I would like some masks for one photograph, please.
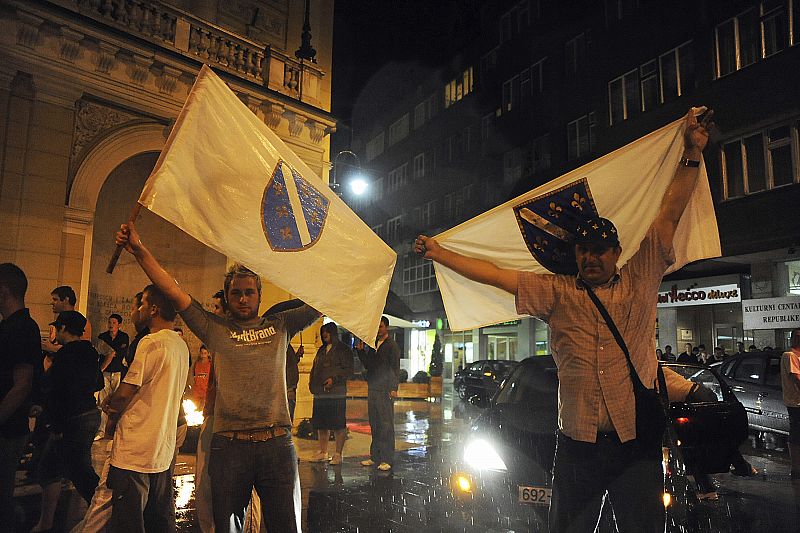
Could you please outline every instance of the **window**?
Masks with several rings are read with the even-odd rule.
[[[472,147],[472,126],[468,126],[464,128],[461,138],[463,153],[465,154],[470,152]]]
[[[391,193],[405,186],[408,182],[408,164],[406,163],[389,172],[388,179],[388,188],[387,192]]]
[[[409,115],[407,112],[396,121],[389,126],[388,145],[391,146],[404,139],[408,136],[409,130]]]
[[[763,367],[763,361],[761,358],[753,357],[744,358],[735,369],[733,379],[754,383],[758,383],[760,379]]]
[[[771,388],[781,390],[781,381],[780,358],[774,357],[770,357],[767,362],[764,385]]]
[[[481,141],[485,143],[489,138],[491,134],[492,125],[495,115],[494,113],[488,113],[481,118]]]
[[[414,171],[414,180],[419,179],[425,176],[425,154],[421,153],[414,157],[413,163]]]
[[[366,156],[367,162],[377,157],[383,153],[384,149],[384,142],[385,136],[383,131],[370,140],[367,144],[366,149]]]
[[[394,243],[400,240],[400,230],[401,226],[402,216],[398,216],[387,220],[386,226],[386,230],[385,241],[388,243]]]
[[[639,71],[640,87],[640,91],[643,111],[647,111],[655,107],[661,102],[660,97],[659,83],[657,63],[654,59],[640,66]]]
[[[796,32],[797,0],[764,0],[757,5],[718,25],[715,30],[716,77],[722,77],[781,51],[797,42]]]
[[[694,85],[694,68],[693,57],[690,44],[692,42],[687,42],[664,54],[659,57],[659,62],[661,78],[661,101],[665,102],[684,94]]]
[[[436,291],[438,288],[432,261],[422,259],[416,254],[412,252],[405,254],[403,265],[403,292],[405,296],[409,296]]]
[[[423,126],[425,122],[426,118],[425,107],[425,102],[416,105],[414,111],[414,118],[413,129],[416,130]]]
[[[434,200],[426,203],[418,207],[414,208],[414,222],[417,227],[423,230],[431,229],[436,224],[436,201]]]
[[[530,154],[531,154],[531,173],[536,174],[550,168],[551,162],[550,136],[548,133],[533,140],[532,142]]]
[[[624,121],[640,111],[640,100],[638,74],[637,70],[633,70],[618,78],[610,82],[608,87],[609,97],[609,120],[611,125]]]
[[[530,69],[525,69],[519,74],[520,86],[520,104],[525,105],[530,99],[531,92],[530,77]]]
[[[383,224],[379,224],[375,226],[370,227],[376,235],[382,238],[383,238]]]
[[[531,7],[533,7],[533,14],[534,18],[538,18],[539,12],[538,0],[530,0],[535,5],[531,6],[528,0],[523,0],[514,6],[500,17],[500,42],[503,43],[517,36],[530,25],[531,19]]]
[[[569,40],[565,45],[565,72],[567,77],[573,77],[583,72],[586,64],[586,34],[583,33]]]
[[[372,187],[373,195],[376,200],[380,200],[383,196],[384,182],[384,178],[379,178],[374,182],[374,186]]]
[[[544,91],[544,71],[545,57],[532,65],[530,69],[531,87],[532,93],[533,95],[540,94]]]
[[[800,295],[800,261],[788,261],[783,263],[786,267],[788,282],[788,290],[787,295]]]
[[[445,108],[448,108],[456,102],[461,100],[465,96],[474,90],[473,67],[468,67],[460,76],[450,81],[445,87]]]
[[[506,152],[503,157],[503,180],[504,184],[511,184],[522,178],[522,150],[519,148],[515,148]]]
[[[436,172],[436,148],[432,148],[425,152],[425,162],[424,175],[430,177],[434,176]]]
[[[631,15],[639,6],[638,0],[605,0],[605,9],[606,25],[610,26],[623,20],[631,16]]]
[[[726,199],[734,198],[795,183],[798,179],[797,124],[776,126],[732,140],[723,144],[721,154],[723,162],[724,186]]]
[[[592,112],[573,121],[568,124],[568,159],[571,160],[585,156],[594,151],[596,143],[595,124],[595,117],[593,112]]]
[[[518,103],[519,99],[520,81],[520,76],[515,76],[503,84],[503,112],[510,112],[514,107],[516,102]]]
[[[489,76],[496,66],[497,60],[497,46],[491,50],[482,56],[481,55],[479,70],[479,83],[485,83]]]
[[[429,121],[437,114],[440,108],[440,103],[438,98],[439,94],[435,93],[428,97],[425,103],[426,113],[426,119]]]

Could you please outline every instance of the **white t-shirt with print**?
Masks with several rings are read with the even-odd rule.
[[[123,382],[140,387],[123,413],[115,430],[110,463],[117,468],[143,473],[158,473],[167,470],[172,462],[176,440],[176,428],[179,409],[186,382],[189,355],[187,345],[176,331],[165,329],[144,337],[138,345],[134,359]]]

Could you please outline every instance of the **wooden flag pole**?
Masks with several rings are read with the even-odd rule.
[[[109,274],[113,274],[113,272],[119,259],[124,247],[123,245],[118,245],[115,250],[107,266],[106,271]],[[137,219],[140,212],[141,206],[137,201],[132,210],[129,218],[129,222],[133,222]]]

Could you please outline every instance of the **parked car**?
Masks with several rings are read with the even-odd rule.
[[[485,398],[491,398],[498,390],[502,382],[511,372],[519,362],[510,360],[479,360],[454,373],[453,387],[458,396],[463,399],[476,395]]]
[[[750,427],[758,431],[767,431],[787,435],[789,431],[789,422],[788,413],[783,401],[781,385],[780,363],[781,351],[759,351],[736,355],[712,366],[726,379],[746,410]]]
[[[529,524],[529,530],[546,530],[548,509],[551,495],[552,467],[555,450],[555,434],[558,423],[558,374],[552,356],[528,358],[519,364],[483,413],[472,425],[464,446],[463,461],[453,476],[451,486],[455,499],[476,510],[496,513],[498,508],[508,516],[524,515],[521,522]],[[730,388],[713,370],[696,365],[669,364],[674,369],[688,379],[708,386],[717,396],[718,402],[695,403],[675,402],[670,405],[671,439],[667,439],[664,449],[664,504],[667,510],[667,531],[697,531],[694,509],[698,504],[696,490],[687,477],[688,472],[716,473],[728,471],[726,448],[737,447],[747,436],[747,415]],[[613,518],[607,505],[603,510],[600,531],[614,531]]]

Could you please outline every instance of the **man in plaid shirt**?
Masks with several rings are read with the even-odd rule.
[[[534,316],[550,324],[552,352],[559,371],[559,426],[549,521],[551,532],[594,532],[606,491],[613,508],[619,531],[664,531],[664,509],[661,499],[663,484],[660,445],[645,447],[637,441],[633,387],[625,356],[579,280],[591,286],[608,311],[628,346],[633,364],[643,384],[650,389],[656,381],[657,364],[652,347],[655,334],[657,292],[663,274],[674,261],[673,236],[697,182],[701,155],[708,140],[711,112],[700,123],[691,109],[686,118],[684,155],[663,200],[662,207],[636,253],[620,270],[616,265],[622,251],[614,223],[599,217],[582,222],[574,240],[578,276],[546,275],[500,268],[481,259],[469,258],[442,248],[434,239],[419,235],[414,251],[453,270],[470,279],[495,286],[515,295],[518,313]],[[671,395],[686,395],[691,384],[670,371],[665,373]]]

